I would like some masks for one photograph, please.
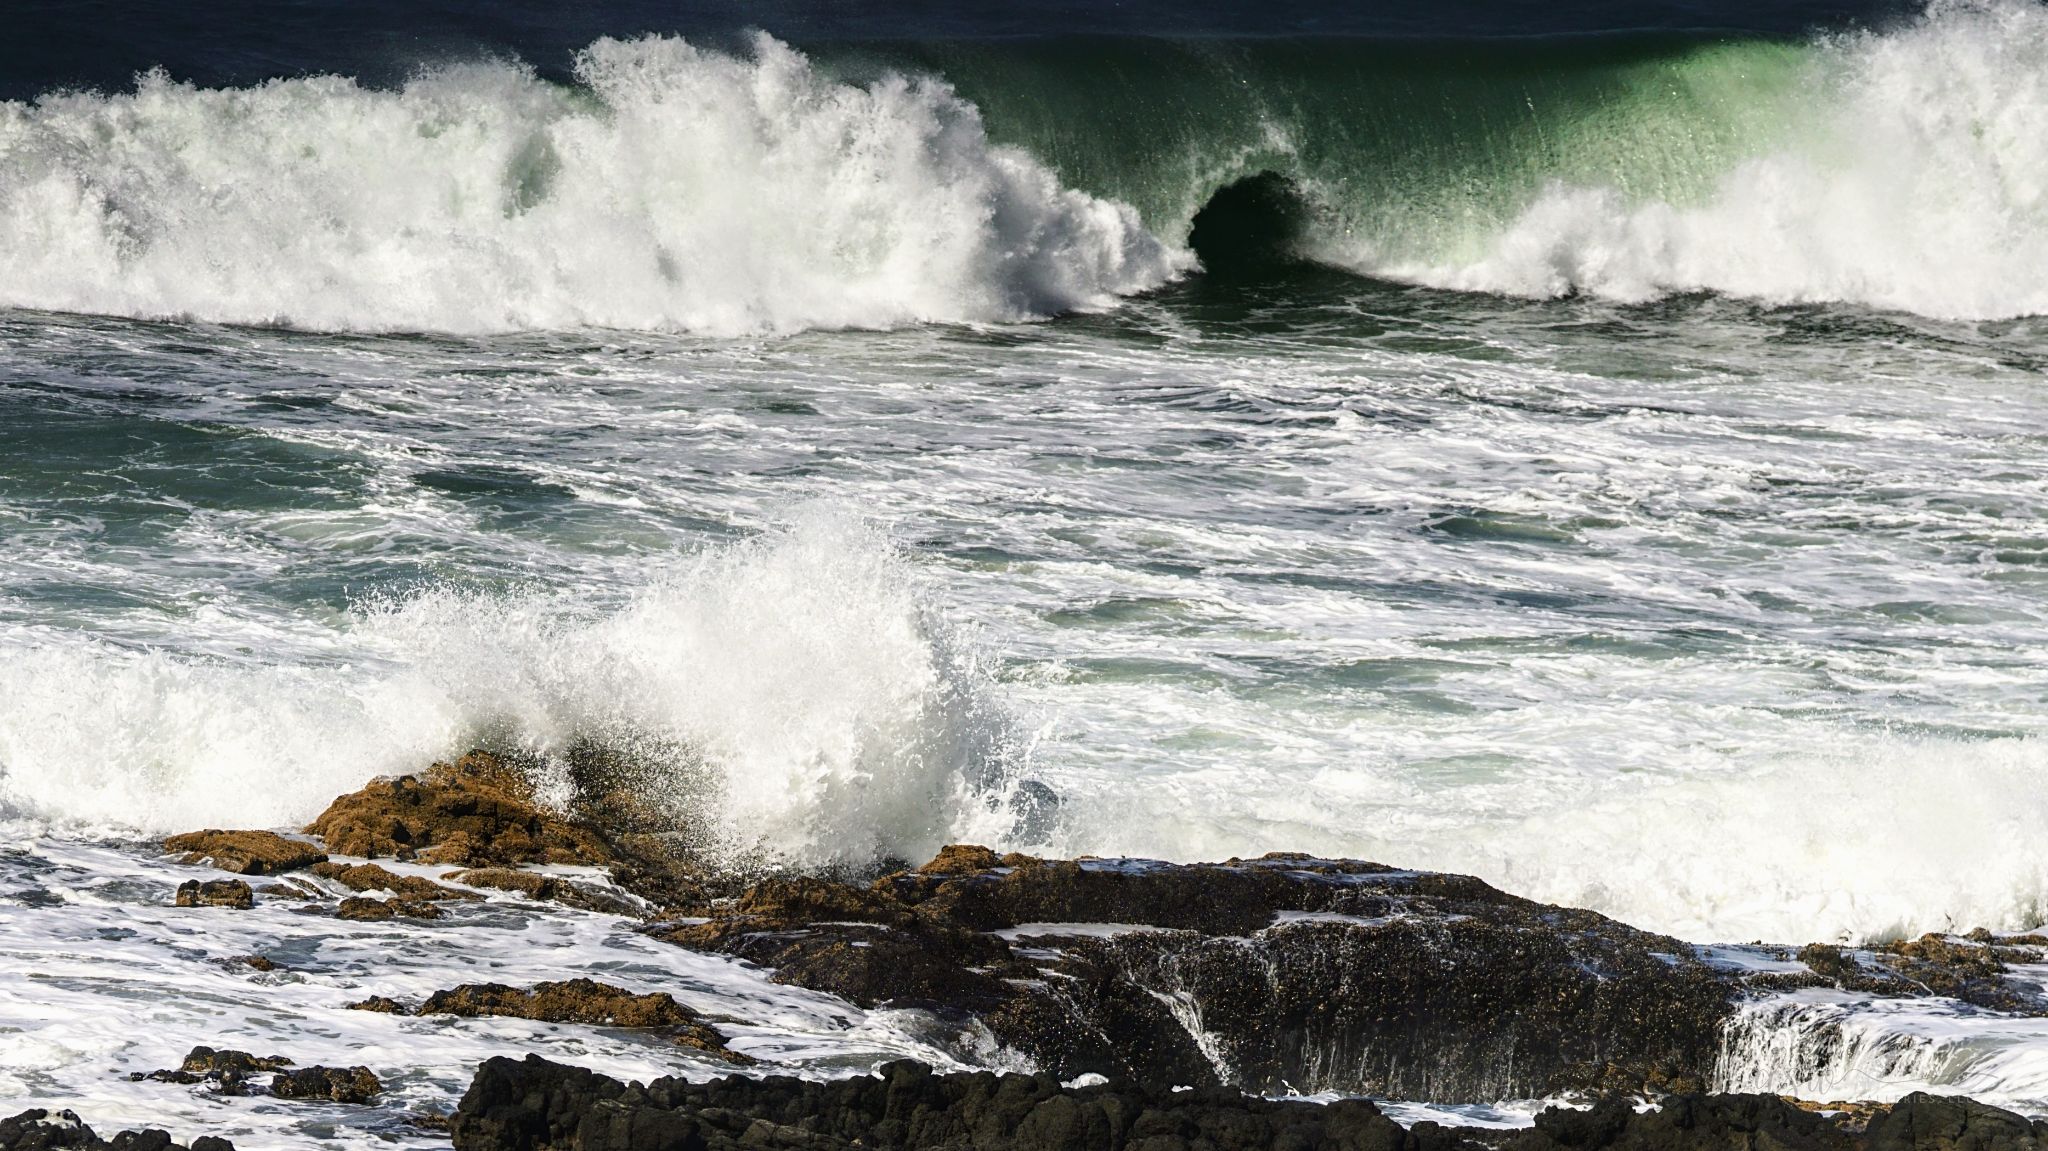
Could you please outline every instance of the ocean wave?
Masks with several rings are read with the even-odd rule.
[[[892,74],[861,87],[831,81],[787,45],[761,35],[748,59],[702,50],[673,38],[598,41],[579,55],[576,87],[548,85],[523,66],[501,63],[441,67],[389,92],[336,76],[282,80],[240,90],[202,90],[152,73],[131,94],[62,93],[0,107],[0,304],[56,310],[346,330],[425,330],[466,333],[587,326],[734,334],[936,321],[1007,321],[1096,306],[1170,278],[1186,259],[1146,231],[1132,209],[1069,189],[1026,153],[990,144],[977,110],[939,81]]]
[[[619,607],[599,611],[570,594],[486,594],[437,589],[366,606],[334,661],[255,666],[125,651],[88,639],[10,645],[0,671],[0,808],[82,831],[163,833],[203,826],[293,826],[378,774],[412,771],[479,741],[532,757],[543,788],[559,783],[566,756],[592,744],[632,760],[642,793],[733,855],[814,866],[927,856],[949,840],[1007,832],[1000,799],[1020,755],[1011,719],[991,690],[973,648],[929,609],[913,573],[882,537],[850,516],[814,507],[783,532],[676,562]]]
[[[1790,69],[1771,47],[1699,53],[1677,71],[1670,91],[1646,93],[1640,110],[1601,108],[1561,125],[1570,148],[1593,136],[1613,137],[1623,162],[1604,172],[1559,172],[1504,217],[1469,228],[1432,220],[1437,236],[1336,229],[1313,252],[1322,259],[1377,275],[1442,287],[1540,297],[1582,293],[1638,302],[1673,293],[1708,291],[1777,303],[1846,302],[1949,319],[1990,319],[2048,313],[2048,9],[2029,2],[1938,2],[1907,28],[1829,38],[1814,45]],[[1680,165],[1695,146],[1707,160],[1688,180],[1647,179],[1626,158],[1631,147]],[[1685,130],[1666,133],[1662,115],[1674,104],[1689,105]]]

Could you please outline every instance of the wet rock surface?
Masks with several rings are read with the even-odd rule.
[[[439,918],[442,912],[432,901],[406,898],[380,899],[359,896],[343,899],[333,912],[337,919],[369,922],[386,921],[401,917],[426,920]]]
[[[1021,1151],[1607,1151],[2040,1151],[2048,1126],[1968,1100],[1916,1094],[1862,1119],[1818,1113],[1765,1095],[1677,1095],[1640,1114],[1631,1099],[1613,1096],[1589,1110],[1548,1109],[1525,1131],[1448,1127],[1425,1121],[1405,1130],[1365,1100],[1275,1101],[1218,1088],[1156,1092],[1126,1082],[1071,1088],[1050,1077],[979,1072],[939,1075],[916,1063],[885,1064],[876,1076],[827,1082],[734,1076],[697,1085],[673,1078],[633,1085],[531,1056],[522,1061],[496,1057],[480,1068],[452,1121],[456,1151],[722,1151],[727,1148]]]
[[[311,874],[332,880],[353,891],[362,892],[387,891],[402,899],[421,901],[446,900],[473,900],[479,896],[439,884],[421,877],[401,875],[373,863],[351,865],[333,862],[323,862],[310,867]]]
[[[254,907],[254,893],[250,885],[240,880],[201,881],[191,880],[180,885],[174,896],[175,906],[191,908],[214,907],[244,910]]]
[[[1286,854],[1205,866],[1105,860],[1047,861],[956,846],[923,867],[860,886],[806,878],[762,882],[711,922],[650,928],[675,944],[739,956],[776,969],[776,978],[869,1005],[917,1006],[979,1021],[998,1039],[1061,1080],[1092,1072],[1157,1088],[1228,1085],[1254,1091],[1333,1090],[1446,1101],[1533,1097],[1571,1090],[1698,1090],[1710,1075],[1722,1020],[1735,1008],[1736,981],[1696,959],[1688,946],[1581,910],[1551,907],[1505,894],[1475,879]]]
[[[272,876],[325,862],[327,856],[316,846],[269,831],[209,829],[170,837],[164,844],[166,851],[182,854],[184,863],[210,865],[219,869],[243,875]]]
[[[174,1141],[167,1131],[151,1129],[121,1131],[108,1139],[102,1139],[74,1113],[68,1110],[31,1109],[0,1120],[0,1151],[55,1151],[60,1148],[81,1151],[234,1151],[234,1145],[228,1140],[212,1136],[200,1136],[187,1144]]]

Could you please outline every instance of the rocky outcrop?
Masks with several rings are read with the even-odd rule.
[[[1636,930],[1591,912],[1543,905],[1505,894],[1476,879],[1287,854],[1193,866],[1122,860],[1047,861],[956,846],[924,867],[861,886],[815,879],[767,880],[708,922],[651,926],[652,934],[680,945],[742,957],[775,969],[778,980],[840,995],[860,1005],[918,1006],[980,1025],[1060,1079],[1093,1072],[1158,1088],[1225,1085],[1259,1092],[1332,1090],[1447,1101],[1532,1097],[1574,1090],[1698,1090],[1706,1082],[1741,984],[1676,940]]]
[[[338,798],[305,830],[322,838],[331,852],[368,858],[390,858],[464,867],[482,884],[522,890],[524,881],[509,878],[520,864],[580,865],[605,868],[624,888],[662,908],[696,907],[726,887],[697,862],[695,839],[677,827],[677,819],[637,798],[628,767],[595,752],[572,753],[568,761],[575,798],[565,812],[541,805],[520,765],[482,751],[473,751],[452,763],[436,763],[423,773],[374,781],[361,790]],[[532,884],[533,896],[618,913],[638,913],[639,907],[588,886],[541,876],[549,882]]]
[[[479,1070],[451,1123],[456,1151],[719,1151],[772,1148],[794,1151],[1264,1151],[1982,1151],[2038,1151],[2048,1143],[2048,1125],[1963,1099],[1915,1094],[1863,1121],[1805,1110],[1777,1097],[1758,1095],[1677,1095],[1640,1114],[1632,1100],[1613,1096],[1590,1110],[1548,1109],[1523,1131],[1447,1128],[1427,1121],[1405,1130],[1363,1099],[1326,1104],[1269,1100],[1219,1088],[1157,1092],[1126,1083],[1071,1088],[1050,1077],[980,1073],[938,1075],[916,1063],[886,1064],[876,1076],[826,1082],[737,1076],[700,1084],[662,1078],[642,1087],[530,1056],[522,1061],[494,1057]]]
[[[189,880],[179,886],[174,897],[175,906],[191,908],[202,907],[220,907],[243,910],[254,908],[254,892],[248,884],[240,880],[198,881]]]
[[[503,760],[482,752],[473,752],[452,763],[436,763],[421,775],[376,780],[361,790],[338,798],[305,831],[321,837],[331,852],[369,858],[386,857],[469,867],[537,863],[608,865],[615,855],[597,834],[539,806],[524,775]]]
[[[188,1151],[188,1145],[174,1142],[168,1132],[155,1128],[119,1132],[110,1139],[102,1139],[74,1113],[68,1110],[52,1112],[44,1109],[31,1109],[0,1121],[0,1151],[144,1151]],[[235,1151],[231,1141],[213,1136],[201,1136],[190,1141],[189,1151]]]
[[[268,831],[210,829],[170,837],[164,844],[166,851],[183,854],[182,862],[189,864],[208,864],[219,869],[242,875],[271,876],[325,862],[327,856],[316,846]]]
[[[728,1048],[723,1035],[702,1020],[700,1015],[665,993],[635,994],[624,989],[585,978],[535,984],[530,990],[499,984],[467,984],[433,993],[415,1012],[422,1016],[445,1014],[463,1017],[508,1016],[546,1022],[656,1030],[678,1043],[743,1065],[754,1060]],[[351,1006],[356,1009],[405,1014],[396,1001],[377,997]]]

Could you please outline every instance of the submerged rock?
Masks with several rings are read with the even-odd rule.
[[[400,917],[423,919],[438,919],[443,912],[432,902],[418,899],[402,898],[383,900],[359,896],[343,899],[335,910],[335,918],[354,921],[385,921]]]
[[[174,1142],[168,1132],[155,1128],[120,1132],[104,1141],[73,1112],[66,1110],[53,1112],[43,1109],[32,1109],[0,1120],[0,1151],[55,1151],[60,1148],[81,1151],[188,1151],[188,1145]],[[189,1143],[189,1151],[235,1151],[231,1141],[213,1136],[200,1136]]]
[[[254,908],[254,893],[250,885],[240,880],[198,881],[190,880],[180,885],[175,894],[175,905],[179,907],[220,907],[242,910]]]
[[[256,1056],[244,1051],[197,1046],[185,1057],[179,1068],[132,1074],[130,1081],[151,1080],[185,1085],[208,1083],[223,1095],[247,1095],[250,1077],[256,1073],[277,1071],[293,1066],[293,1060],[283,1056]]]
[[[514,868],[474,868],[445,874],[443,878],[457,883],[518,893],[531,900],[553,902],[584,910],[623,915],[639,915],[643,909],[642,905],[627,897],[599,886]]]
[[[327,856],[316,846],[269,831],[209,829],[170,837],[163,844],[167,851],[183,854],[182,862],[189,864],[209,864],[222,870],[244,875],[271,876],[325,862]]]
[[[471,893],[444,886],[422,877],[401,875],[372,863],[350,865],[332,862],[324,862],[311,867],[312,874],[337,882],[353,891],[389,891],[402,899],[418,901],[447,900],[472,900],[480,897]]]
[[[1195,866],[1111,860],[1050,861],[953,846],[924,867],[861,886],[814,879],[764,881],[708,923],[651,926],[657,938],[774,967],[777,980],[839,995],[861,1005],[915,1006],[979,1024],[1060,1080],[1092,1072],[1156,1088],[1225,1085],[1261,1092],[1330,1090],[1442,1101],[1483,1101],[1587,1090],[1697,1091],[1708,1079],[1740,987],[1735,977],[1699,961],[1687,945],[1586,912],[1517,899],[1470,877],[1409,872],[1369,863],[1284,855]]]
[[[434,993],[418,1010],[419,1015],[449,1014],[463,1017],[508,1016],[546,1022],[656,1029],[670,1036],[677,1044],[702,1050],[737,1063],[752,1063],[752,1059],[726,1048],[724,1035],[703,1022],[700,1015],[665,993],[637,994],[583,977],[559,982],[542,982],[527,990],[500,984],[467,984]]]
[[[383,1087],[378,1077],[366,1067],[358,1066],[343,1068],[313,1066],[279,1073],[270,1083],[270,1094],[278,1098],[358,1104],[368,1104],[381,1094]]]

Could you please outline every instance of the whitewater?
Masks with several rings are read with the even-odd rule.
[[[483,1040],[341,1010],[385,947],[422,991],[481,961],[522,979],[570,970],[754,1007],[736,1048],[828,1075],[907,1055],[962,1067],[1002,1056],[927,1019],[842,1006],[635,936],[613,917],[504,906],[410,943],[395,926],[310,942],[297,1022],[246,996],[244,974],[181,984],[184,958],[292,940],[302,917],[260,909],[202,947],[157,907],[180,875],[148,841],[205,826],[295,828],[362,783],[484,746],[523,757],[542,795],[565,800],[570,757],[596,749],[634,764],[635,789],[734,868],[873,869],[969,841],[1007,850],[1201,860],[1287,849],[1455,872],[1702,944],[1867,944],[1934,931],[2025,931],[2048,921],[2048,537],[2048,7],[1941,0],[1907,19],[1791,37],[1669,34],[1473,42],[1221,37],[949,41],[594,35],[565,67],[457,52],[388,83],[316,70],[221,87],[146,69],[125,89],[54,88],[0,107],[0,948],[17,969],[57,965],[55,981],[0,975],[0,1095],[94,1100],[110,1118],[148,1119],[160,1095],[103,1073],[172,1065],[182,1048],[229,1033],[334,1059],[364,1045],[419,1065],[402,1098],[448,1102],[463,1066],[513,1041],[659,1074],[675,1053],[501,1019]],[[1763,1001],[1728,1034],[1723,1088],[1884,1099],[1929,1085],[2048,1114],[2048,1039],[2033,1022],[1814,994]],[[250,1128],[296,1145],[371,1146],[379,1131],[302,1128],[285,1107]],[[135,1040],[93,1013],[150,1000],[161,1032]],[[1195,240],[1202,222],[1267,261],[1232,271]],[[141,907],[160,938],[117,934]],[[1250,178],[1269,198],[1217,196]]]

